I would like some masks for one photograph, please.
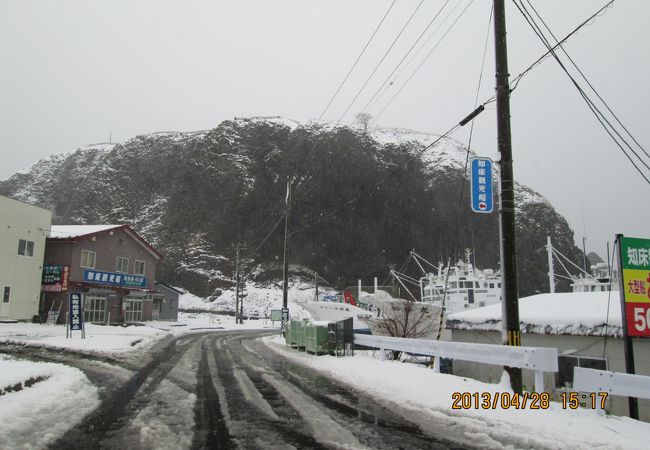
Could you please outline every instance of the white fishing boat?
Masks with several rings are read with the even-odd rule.
[[[412,255],[424,262],[437,269],[436,273],[427,273],[423,270],[424,276],[419,279],[421,301],[445,309],[445,315],[485,306],[501,302],[501,279],[500,272],[489,269],[480,270],[474,267],[471,261],[471,251],[466,249],[466,261],[460,260],[453,266],[445,267],[442,264],[436,267],[412,251]],[[422,265],[418,263],[422,269]]]
[[[586,271],[552,246],[551,238],[547,235],[547,247],[549,270],[549,288],[551,293],[555,293],[555,277],[568,279],[571,283],[572,292],[598,292],[619,291],[618,271],[609,264],[602,262],[594,264],[590,267],[591,272]],[[561,274],[556,273],[554,267],[554,261],[558,262],[565,273]],[[579,273],[575,275],[568,270],[567,266],[571,267]]]
[[[309,312],[313,320],[318,321],[337,322],[352,317],[353,321],[353,328],[355,332],[369,332],[368,320],[377,316],[373,312],[350,303],[341,302],[336,297],[325,297],[315,301],[308,301],[300,304],[305,310]]]
[[[379,335],[420,338],[427,339],[437,339],[442,319],[440,308],[430,304],[395,298],[384,290],[376,288],[371,292],[358,291],[356,297],[348,287],[342,296],[324,296],[316,301],[309,301],[299,304],[311,314],[313,320],[330,322],[343,320],[352,317],[354,332],[369,333]]]

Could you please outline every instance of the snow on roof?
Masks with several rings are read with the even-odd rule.
[[[525,333],[548,334],[595,335],[622,336],[621,317],[619,292],[608,292],[567,293],[541,294],[519,299],[519,312],[521,328]],[[447,328],[458,330],[491,331],[501,331],[501,303],[448,315]]]
[[[119,227],[123,225],[52,225],[49,237],[62,239],[67,238],[73,238],[96,233],[110,229]]]

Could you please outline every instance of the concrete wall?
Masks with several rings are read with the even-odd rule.
[[[565,354],[573,356],[580,356],[602,358],[604,354],[607,362],[607,369],[617,372],[625,372],[625,363],[622,339],[609,337],[605,342],[605,337],[558,335],[522,334],[522,346],[558,348],[558,356]],[[486,382],[495,383],[500,380],[503,368],[484,364],[461,361],[453,361],[453,374],[461,376],[465,376]],[[454,342],[465,342],[495,344],[501,344],[501,332],[493,332],[458,330],[452,330],[451,337]],[[634,339],[635,370],[637,374],[650,376],[650,340],[644,339]],[[610,396],[607,402],[606,409],[616,415],[627,416],[629,412],[627,398]],[[556,386],[556,374],[545,374],[545,390],[553,393],[558,400],[559,394],[562,390],[562,386]],[[650,400],[639,399],[639,416],[641,420],[650,422]],[[523,383],[527,391],[534,388],[534,372],[527,370],[523,370]]]
[[[46,237],[49,232],[51,221],[51,212],[47,210],[5,197],[0,195],[0,318],[6,318],[20,320],[30,320],[38,313],[44,254]],[[20,239],[34,242],[34,250],[33,257],[18,255],[18,245]],[[10,287],[10,297],[8,303],[4,302],[2,297],[5,285]]]

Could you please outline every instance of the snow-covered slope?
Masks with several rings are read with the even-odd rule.
[[[234,243],[245,242],[251,251],[263,242],[252,265],[281,261],[281,235],[275,227],[283,211],[287,177],[293,176],[297,212],[292,222],[299,230],[293,263],[308,266],[333,284],[343,286],[361,277],[384,276],[387,266],[404,258],[410,249],[417,248],[436,258],[438,254],[465,249],[478,229],[495,231],[496,216],[472,217],[466,202],[456,201],[462,193],[467,146],[447,137],[426,148],[440,137],[434,134],[399,128],[350,128],[343,125],[304,123],[274,116],[226,120],[213,129],[187,132],[164,131],[136,136],[120,144],[92,144],[65,155],[56,155],[37,162],[28,173],[16,174],[0,184],[0,194],[53,210],[53,224],[87,224],[129,223],[165,256],[157,271],[162,280],[186,287],[206,297],[232,284]],[[570,255],[574,241],[567,224],[538,193],[518,185],[518,211],[524,238],[521,255],[532,241],[527,267],[534,267],[542,261],[532,235],[552,232],[561,252]],[[494,265],[499,256],[493,238],[476,251],[486,259],[483,265]],[[523,277],[528,292],[535,292],[537,281]],[[277,270],[264,280],[278,279]]]

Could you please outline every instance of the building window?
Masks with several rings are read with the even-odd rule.
[[[10,286],[6,286],[4,287],[3,298],[3,303],[9,303],[10,299],[10,290],[11,290]]]
[[[145,262],[143,261],[135,260],[134,263],[134,274],[137,275],[144,275],[145,273]]]
[[[87,322],[106,322],[106,294],[86,293],[85,296],[84,319]]]
[[[82,250],[81,253],[81,267],[91,268],[95,268],[96,258],[96,253],[91,251]]]
[[[607,363],[606,359],[595,357],[591,357],[572,355],[563,355],[558,358],[558,363],[559,369],[556,375],[556,385],[559,387],[572,386],[573,380],[574,368],[579,367],[603,370],[607,370]]]
[[[128,258],[117,256],[116,272],[123,273],[128,273],[129,258],[128,260]]]
[[[35,242],[22,239],[19,239],[18,248],[18,255],[30,257],[33,257],[34,253],[34,243]]]

